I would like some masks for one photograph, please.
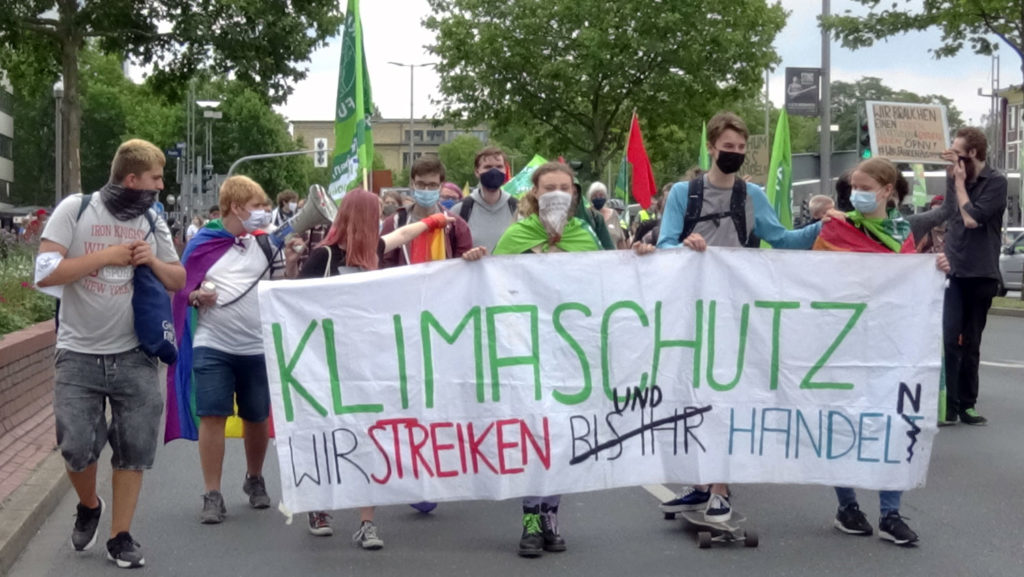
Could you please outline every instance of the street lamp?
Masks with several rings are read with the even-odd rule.
[[[62,104],[64,93],[64,87],[62,78],[60,78],[53,84],[53,93],[55,100],[55,202],[54,206],[56,207],[62,199],[63,187],[63,180],[62,167],[63,163],[62,132]]]
[[[401,67],[408,67],[410,72],[410,113],[409,136],[409,167],[414,161],[414,137],[413,133],[414,113],[414,69],[418,67],[425,67],[436,66],[436,63],[408,64],[390,61],[389,64]]]
[[[212,144],[212,124],[213,120],[222,118],[222,112],[215,109],[221,105],[221,101],[211,100],[196,100],[196,105],[203,109],[203,116],[206,120],[205,155],[204,164],[201,169],[205,175],[208,166],[211,176],[213,171]],[[205,185],[204,180],[200,195],[203,200],[203,205],[207,204]]]

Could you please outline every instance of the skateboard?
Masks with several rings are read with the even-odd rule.
[[[725,522],[710,522],[704,519],[704,511],[686,511],[678,513],[664,513],[665,519],[674,519],[677,515],[682,517],[684,521],[698,528],[697,537],[698,548],[705,549],[710,548],[713,543],[734,543],[741,542],[747,547],[758,547],[759,541],[756,531],[741,528],[740,524],[746,521],[746,517],[734,512],[731,519]]]

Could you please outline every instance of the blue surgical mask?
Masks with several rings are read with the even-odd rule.
[[[415,202],[420,206],[426,208],[434,207],[438,204],[440,192],[440,188],[433,190],[414,190],[413,195]]]
[[[456,199],[450,199],[441,200],[440,205],[446,210],[450,210],[454,207],[456,203]]]
[[[850,199],[853,206],[857,211],[863,214],[868,214],[873,212],[877,209],[878,205],[876,194],[874,192],[862,190],[853,190]]]

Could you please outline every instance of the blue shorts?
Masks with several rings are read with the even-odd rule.
[[[193,370],[197,413],[200,417],[207,416],[227,417],[235,414],[234,407],[237,402],[238,414],[243,420],[251,422],[262,422],[268,418],[270,410],[269,386],[264,355],[235,355],[207,347],[196,347],[193,352]]]

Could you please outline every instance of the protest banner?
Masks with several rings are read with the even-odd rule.
[[[865,101],[867,113],[872,156],[884,158],[894,162],[937,164],[949,164],[940,157],[949,146],[949,134],[946,109],[943,105]]]
[[[764,188],[768,181],[770,156],[769,147],[769,141],[767,135],[751,135],[748,139],[747,144],[745,161],[742,167],[741,171],[744,176],[750,175],[750,181]]]
[[[629,252],[488,257],[479,262],[446,261],[324,279],[259,283],[259,296],[285,507],[295,512],[417,502],[559,494],[661,482],[809,483],[879,489],[910,489],[924,484],[935,435],[940,362],[942,279],[930,255],[846,254],[713,248],[702,254],[679,248],[639,257]]]

